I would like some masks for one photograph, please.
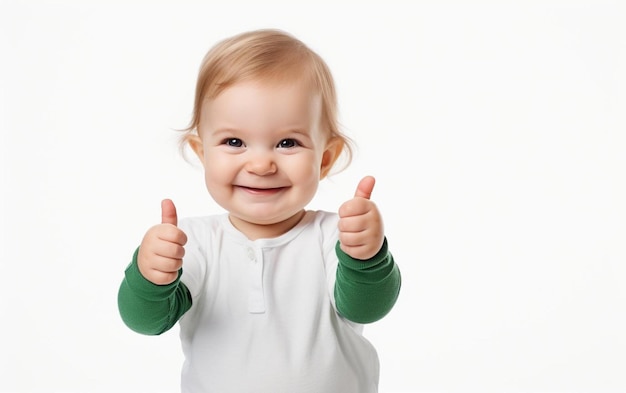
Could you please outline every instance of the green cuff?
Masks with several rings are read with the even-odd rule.
[[[343,274],[349,279],[358,282],[367,283],[376,282],[381,280],[388,276],[394,263],[388,263],[389,253],[387,239],[385,238],[382,246],[378,253],[368,260],[361,260],[353,258],[343,251],[340,246],[340,242],[337,241],[335,249],[339,261],[343,268]]]

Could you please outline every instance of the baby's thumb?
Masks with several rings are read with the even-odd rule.
[[[363,198],[370,199],[375,183],[375,178],[371,176],[365,176],[359,183],[356,191],[354,196]]]
[[[161,203],[162,216],[162,220],[161,220],[163,224],[171,224],[177,227],[177,214],[175,206],[172,200],[168,199],[164,199]]]

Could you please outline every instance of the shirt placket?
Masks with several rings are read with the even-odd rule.
[[[258,249],[249,245],[246,251],[249,265],[249,291],[248,308],[250,313],[258,314],[265,312],[265,303],[263,285],[263,253]]]

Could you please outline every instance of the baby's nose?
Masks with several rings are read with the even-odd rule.
[[[256,153],[251,156],[246,165],[246,170],[251,173],[261,176],[269,175],[275,173],[277,169],[277,167],[272,155],[269,153]]]

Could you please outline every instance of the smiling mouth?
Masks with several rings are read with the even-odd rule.
[[[283,187],[263,188],[259,188],[243,186],[234,186],[252,194],[263,195],[275,194],[287,188],[288,187]]]

